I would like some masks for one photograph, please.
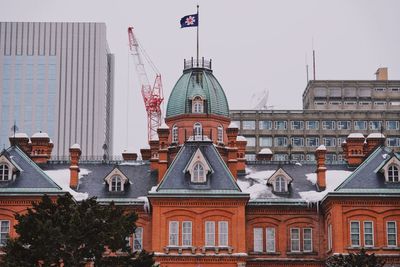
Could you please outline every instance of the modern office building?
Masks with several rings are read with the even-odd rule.
[[[66,23],[44,22],[0,22],[0,124],[0,145],[9,146],[8,138],[12,133],[11,129],[15,122],[20,132],[24,132],[30,136],[39,131],[48,133],[54,144],[53,156],[67,156],[69,147],[73,144],[81,143],[83,156],[101,156],[105,153],[112,154],[112,114],[114,58],[109,49],[106,37],[106,25],[102,23]]]
[[[372,133],[383,133],[386,137],[386,145],[396,151],[400,151],[400,130],[399,126],[400,110],[400,80],[387,80],[387,69],[383,68],[377,70],[377,80],[366,81],[362,80],[333,80],[325,81],[315,80],[309,82],[303,94],[303,110],[230,110],[230,116],[240,129],[240,135],[246,136],[247,142],[246,156],[248,160],[254,160],[258,152],[264,148],[269,148],[273,152],[275,160],[315,160],[314,154],[315,148],[322,144],[327,147],[327,161],[342,161],[342,143],[350,133],[362,133],[365,137]]]

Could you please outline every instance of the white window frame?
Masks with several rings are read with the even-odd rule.
[[[219,125],[217,129],[217,141],[221,143],[223,142],[224,133],[223,126],[221,125]]]
[[[336,138],[334,137],[324,137],[323,140],[323,144],[327,147],[336,147]],[[327,142],[327,140],[330,140],[332,145],[328,145]]]
[[[296,137],[291,137],[291,143],[293,147],[304,147],[304,137],[294,136]],[[294,140],[300,141],[300,145],[295,145],[296,142]]]
[[[274,126],[275,130],[287,130],[287,121],[283,120],[276,120],[278,121],[274,121]],[[278,128],[278,126],[280,122],[283,122],[283,126],[285,127],[282,128]]]
[[[176,247],[179,246],[179,222],[177,221],[170,221],[169,224],[169,246],[174,247],[172,246]],[[174,228],[176,229],[173,229]],[[173,242],[174,241],[176,242]]]
[[[309,130],[319,130],[319,121],[313,120],[308,120],[310,121],[306,121],[306,129]],[[315,122],[316,128],[310,128],[311,122]]]
[[[284,176],[280,175],[275,178],[274,186],[275,192],[287,192],[287,182]]]
[[[382,121],[369,121],[369,129],[372,130],[380,130],[382,126]],[[373,127],[376,122],[380,125],[377,127],[378,128]]]
[[[228,221],[219,221],[218,224],[218,245],[221,247],[227,247],[229,242],[229,225]]]
[[[11,222],[8,220],[0,220],[0,247],[5,246],[5,244],[9,238],[11,226]],[[7,221],[8,226],[7,231],[3,231],[3,226],[2,228],[3,223],[6,223]]]
[[[304,121],[296,120],[295,121],[291,121],[291,129],[294,130],[304,130]],[[299,123],[299,128],[295,128],[295,122]]]
[[[179,139],[178,132],[178,128],[175,124],[172,129],[172,142],[174,143],[178,143],[178,137]]]
[[[390,247],[397,247],[397,222],[395,221],[387,221],[386,224],[386,230],[387,246]],[[393,223],[394,225],[394,233],[389,233],[389,223]],[[394,235],[394,238],[395,244],[389,244],[389,238],[390,240],[389,236],[391,235]]]
[[[256,252],[263,252],[263,228],[257,227],[255,228],[253,228],[253,251]]]
[[[353,122],[353,124],[354,130],[367,130],[367,121],[363,120],[357,120]],[[357,121],[358,122],[363,122],[364,127],[363,128],[359,128],[358,125]]]
[[[307,227],[309,228],[304,228],[302,229],[303,235],[303,251],[306,252],[312,252],[313,250],[313,237],[312,239],[313,233],[312,228]],[[310,249],[305,249],[306,245],[306,241],[309,241],[310,243]],[[307,238],[306,240],[306,233],[305,233],[308,229],[310,232],[310,238]]]
[[[367,247],[374,247],[374,225],[373,221],[364,221],[363,224],[364,246]],[[372,244],[366,244],[367,236],[371,236],[372,242]],[[371,232],[367,233],[366,230],[367,229],[366,224],[370,224],[369,223],[371,224]]]
[[[193,99],[192,108],[192,112],[195,113],[203,113],[204,111],[204,101],[200,98],[202,97],[196,97]]]
[[[205,246],[212,247],[216,246],[215,245],[215,222],[213,221],[206,221],[205,224]]]
[[[290,243],[291,252],[299,252],[301,251],[300,244],[300,228],[290,228],[290,241],[291,245]],[[295,239],[293,236],[293,232],[296,231],[297,231],[298,235],[298,238]],[[294,242],[298,243],[297,244],[298,248],[296,251],[293,247]]]
[[[259,123],[259,129],[262,130],[272,130],[273,126],[272,125],[272,121],[268,120],[260,120]],[[266,126],[268,127],[263,127]]]
[[[133,243],[132,247],[133,251],[139,251],[143,250],[143,227],[136,227],[135,231],[133,235]],[[138,246],[135,245],[138,244]]]
[[[399,121],[393,120],[390,120],[386,121],[386,130],[399,130]],[[395,123],[395,127],[394,129],[390,127],[389,129],[389,124],[393,123],[393,122]]]
[[[399,176],[399,171],[400,173],[399,166],[393,164],[388,167],[388,182],[398,182],[400,181]]]
[[[268,253],[272,253],[276,252],[276,232],[274,227],[267,227],[266,230],[266,252]]]
[[[205,172],[206,172],[204,167],[202,163],[200,162],[196,162],[193,166],[193,175],[191,181],[194,183],[202,183],[206,182],[206,177]]]
[[[122,178],[118,175],[113,175],[111,179],[110,191],[115,192],[119,192],[123,191],[123,187]]]
[[[11,180],[10,173],[10,168],[7,164],[3,163],[1,163],[0,166],[0,181],[7,181]]]
[[[255,121],[253,120],[243,120],[242,123],[242,129],[245,130],[255,130]]]
[[[335,130],[335,121],[331,120],[326,120],[328,121],[322,121],[322,130]],[[333,127],[331,128],[327,127],[330,123],[332,125],[329,125]]]
[[[274,146],[277,147],[287,147],[288,142],[288,138],[284,136],[278,136],[274,137]],[[282,141],[283,139],[283,145],[280,145],[278,141],[279,140],[281,140],[279,139],[283,138]]]
[[[350,243],[351,247],[360,247],[361,243],[360,236],[361,238],[360,227],[360,221],[358,221],[352,220],[354,221],[350,221],[349,229],[350,233]],[[352,229],[352,224],[354,223],[358,225],[358,232],[354,232],[353,234]],[[353,241],[353,237],[351,236],[356,235],[358,236],[358,244],[354,244]]]
[[[262,147],[272,147],[273,141],[273,140],[272,136],[260,136],[259,139],[259,146]],[[266,141],[263,141],[264,140]]]
[[[329,251],[333,248],[332,231],[332,224],[329,224],[328,227],[328,251]]]
[[[307,137],[306,140],[306,147],[318,147],[319,145],[319,137]],[[315,139],[316,143],[316,144],[315,146],[311,146],[310,143],[311,139]]]
[[[202,135],[202,124],[198,122],[196,122],[193,127],[194,133],[193,132],[194,136],[194,139],[197,140],[201,139]]]
[[[337,130],[351,130],[351,123],[352,122],[343,120],[341,121],[337,121]],[[344,124],[346,124],[345,128],[344,126],[343,128]]]
[[[191,247],[192,245],[192,221],[183,221],[182,224],[182,246],[187,247]]]

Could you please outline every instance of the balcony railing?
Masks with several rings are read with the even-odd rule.
[[[212,69],[212,60],[210,59],[208,60],[203,57],[202,58],[197,60],[192,57],[191,59],[184,59],[184,70],[194,68],[199,68]]]

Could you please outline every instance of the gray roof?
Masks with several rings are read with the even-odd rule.
[[[15,195],[36,194],[61,194],[65,193],[58,185],[43,172],[41,168],[35,163],[22,151],[16,146],[12,146],[2,152],[0,155],[5,155],[19,170],[15,179],[11,181],[4,181],[0,182],[0,195],[6,195],[11,194]]]
[[[224,196],[229,195],[242,195],[246,197],[249,195],[245,193],[242,193],[239,187],[236,183],[228,168],[213,144],[211,141],[192,141],[184,143],[168,170],[159,186],[155,192],[151,192],[150,194],[173,194],[196,195],[207,195],[215,197],[220,195]],[[211,167],[213,171],[207,175],[207,182],[203,184],[195,184],[191,182],[191,178],[189,173],[184,171],[189,161],[190,161],[197,149],[199,149]]]

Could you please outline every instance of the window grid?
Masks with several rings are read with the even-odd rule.
[[[219,246],[228,246],[228,222],[226,221],[219,221],[218,224],[218,242]]]
[[[139,251],[143,249],[143,227],[137,227],[135,230],[133,242],[133,250],[135,251]]]
[[[276,131],[277,130],[286,130],[287,128],[287,121],[275,121],[274,123]]]
[[[286,190],[286,181],[284,177],[280,176],[278,176],[275,181],[275,191],[278,192],[285,192]]]
[[[197,183],[204,183],[206,179],[205,178],[205,173],[203,165],[200,163],[195,163],[194,167],[193,168],[193,177],[192,182]]]
[[[269,227],[267,227],[266,230],[266,252],[270,252],[271,253],[276,251],[275,240],[275,228]]]
[[[360,245],[360,222],[358,221],[351,221],[350,224],[351,243],[351,246],[354,247],[359,247]]]
[[[387,243],[388,247],[397,247],[397,228],[396,221],[388,221],[386,225],[387,229],[386,228],[387,236]]]
[[[291,129],[294,130],[303,130],[304,128],[304,122],[302,121],[291,121]]]
[[[172,141],[173,143],[177,143],[178,141],[178,128],[175,124],[172,129]]]
[[[393,165],[391,165],[390,167],[389,165],[388,172],[388,181],[391,182],[399,182],[399,170],[397,166]]]
[[[10,178],[9,171],[9,167],[5,164],[1,164],[0,167],[0,181],[8,181]]]
[[[332,226],[330,223],[328,226],[328,251],[330,251],[331,250],[333,246],[332,241]]]
[[[290,239],[291,237],[291,251],[294,252],[300,252],[300,229],[298,228],[291,228]]]
[[[218,131],[217,139],[219,139],[216,141],[220,142],[223,142],[223,128],[222,126],[218,126],[217,132]]]
[[[215,246],[215,222],[213,221],[206,221],[205,224],[205,245],[208,246]]]
[[[183,221],[182,224],[182,246],[192,246],[192,222],[190,221]]]
[[[111,191],[116,191],[114,192],[121,191],[122,191],[122,185],[121,178],[118,176],[113,176],[111,182]]]
[[[178,221],[170,221],[169,224],[169,246],[178,246],[179,234],[179,225]]]
[[[194,134],[195,140],[199,140],[197,139],[201,138],[202,134],[202,125],[199,123],[195,123],[194,126]]]
[[[261,228],[255,228],[254,227],[253,232],[254,252],[263,252],[263,229]]]
[[[0,247],[5,245],[8,239],[9,239],[10,225],[10,221],[6,220],[1,220],[0,223]]]
[[[312,247],[312,228],[303,228],[303,251],[306,252],[311,252],[313,248]]]
[[[364,221],[364,246],[367,247],[373,247],[374,245],[374,241],[373,226],[373,222],[371,221]]]

